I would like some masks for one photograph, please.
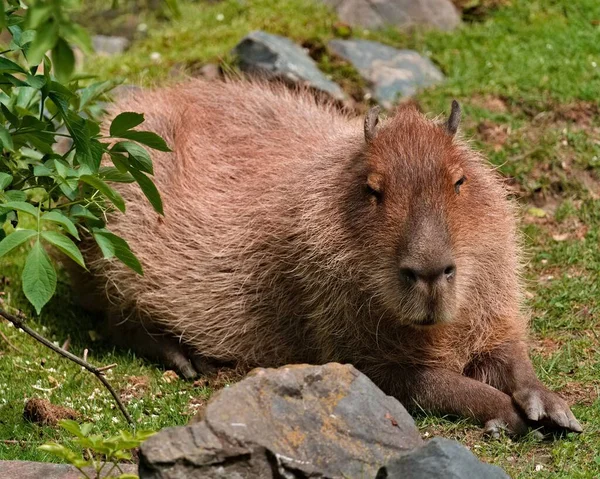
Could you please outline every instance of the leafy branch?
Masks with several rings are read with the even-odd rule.
[[[0,245],[0,258],[21,248],[28,250],[21,277],[23,292],[38,314],[56,292],[57,276],[53,262],[47,252],[47,248],[55,248],[83,268],[87,266],[78,244],[82,236],[95,240],[105,259],[116,258],[138,273],[143,275],[143,268],[126,242],[107,228],[106,219],[111,212],[126,212],[125,200],[111,183],[137,183],[157,213],[163,214],[162,199],[151,178],[153,171],[151,158],[146,148],[170,151],[164,140],[154,133],[137,129],[144,121],[143,115],[131,112],[120,113],[110,124],[108,135],[102,135],[99,118],[103,110],[99,103],[117,83],[112,81],[90,82],[91,76],[75,75],[75,55],[70,44],[75,44],[84,52],[91,52],[91,41],[85,30],[70,20],[70,9],[82,0],[30,1],[24,15],[20,0],[1,0],[0,5],[0,28],[9,30],[11,41],[0,57]]]

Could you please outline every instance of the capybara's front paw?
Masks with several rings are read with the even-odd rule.
[[[548,424],[576,432],[582,432],[582,427],[574,416],[566,402],[555,393],[540,385],[522,388],[513,393],[513,398],[515,402],[522,410],[529,420]]]

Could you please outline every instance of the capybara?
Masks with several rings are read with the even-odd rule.
[[[398,108],[393,116],[379,123],[376,107],[361,119],[317,100],[309,93],[261,81],[206,82],[195,79],[176,86],[137,93],[117,103],[113,115],[121,111],[144,111],[147,128],[160,134],[172,148],[172,153],[153,152],[155,180],[164,201],[164,217],[156,214],[135,183],[119,188],[128,205],[127,214],[110,216],[109,229],[126,239],[145,268],[141,277],[118,261],[101,259],[95,247],[85,248],[97,294],[87,294],[88,305],[105,305],[115,338],[145,355],[158,357],[188,378],[212,364],[227,363],[245,367],[334,362],[352,363],[384,390],[410,408],[474,418],[495,435],[502,428],[517,434],[544,423],[580,432],[581,428],[565,401],[542,385],[535,374],[527,352],[527,317],[522,308],[520,250],[515,209],[494,170],[457,135],[461,110],[455,101],[448,121],[428,119],[412,107]]]

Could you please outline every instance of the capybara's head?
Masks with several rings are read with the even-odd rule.
[[[455,137],[460,119],[460,106],[454,101],[449,119],[443,123],[429,120],[413,108],[400,108],[394,117],[378,128],[378,109],[371,109],[365,120],[365,151],[360,159],[350,205],[349,222],[364,252],[362,259],[370,284],[364,287],[372,292],[374,300],[396,317],[400,324],[415,326],[434,326],[452,321],[460,309],[476,296],[474,288],[481,278],[480,269],[494,267],[494,261],[486,265],[485,243],[503,242],[504,238],[495,238],[497,214],[494,203],[504,204],[506,200],[492,170],[486,165],[482,158]]]

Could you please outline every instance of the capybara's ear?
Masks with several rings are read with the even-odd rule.
[[[368,112],[365,118],[364,127],[365,142],[369,145],[373,140],[376,134],[377,130],[377,125],[379,120],[380,106],[373,106]]]
[[[459,104],[456,100],[452,101],[451,111],[450,115],[446,124],[446,128],[449,134],[455,135],[458,130],[460,124],[461,116],[461,108]]]

